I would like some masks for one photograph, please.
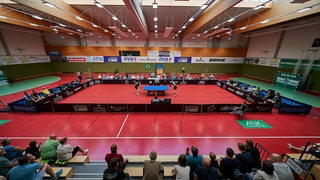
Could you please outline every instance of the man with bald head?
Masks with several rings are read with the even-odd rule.
[[[106,153],[105,160],[108,164],[108,167],[112,167],[111,166],[110,162],[112,158],[117,158],[120,164],[118,167],[118,169],[120,169],[124,170],[126,166],[127,161],[128,163],[128,158],[123,158],[122,154],[118,154],[117,151],[117,146],[116,144],[112,144],[110,148],[111,153],[107,154]]]
[[[210,166],[211,162],[209,158],[205,157],[202,161],[202,166],[198,166],[196,170],[195,169],[195,174],[194,179],[197,180],[216,180],[217,178],[217,169],[213,167]]]
[[[48,138],[50,139],[46,140],[42,148],[41,153],[41,157],[43,161],[48,161],[57,159],[56,158],[56,152],[57,148],[60,144],[59,141],[56,140],[56,136],[57,135],[53,134]]]
[[[274,169],[274,170],[277,174],[280,180],[294,180],[294,177],[292,172],[290,168],[287,164],[282,162],[282,157],[278,154],[274,153],[270,155],[269,161],[273,163]]]

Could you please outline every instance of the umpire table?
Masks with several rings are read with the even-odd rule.
[[[163,96],[165,95],[165,91],[168,91],[169,89],[169,87],[167,86],[144,86],[143,90],[147,91],[147,95],[149,96],[153,96],[153,95],[155,96],[160,95],[158,96]]]

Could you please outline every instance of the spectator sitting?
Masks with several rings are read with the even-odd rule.
[[[260,154],[259,150],[255,147],[254,148],[254,144],[252,140],[248,139],[247,141],[246,139],[246,145],[245,143],[246,149],[246,151],[250,153],[252,157],[253,161],[253,168],[258,169],[262,168],[261,167],[261,163]]]
[[[107,78],[106,74],[103,74],[102,79],[104,80],[108,79]]]
[[[234,179],[234,173],[236,169],[239,165],[239,161],[234,158],[234,153],[233,149],[229,148],[227,148],[225,157],[221,159],[220,163],[220,167],[219,169],[221,173],[225,179]]]
[[[67,143],[68,138],[66,136],[59,141],[60,143],[60,144],[57,148],[56,153],[57,151],[57,160],[58,160],[57,164],[65,164],[65,162],[58,162],[61,161],[66,161],[70,159],[75,156],[79,151],[80,153],[81,151],[82,155],[86,155],[88,153],[88,149],[83,149],[79,146],[73,147],[72,145],[68,144]]]
[[[241,117],[248,108],[247,103],[245,101],[240,105],[242,106],[234,108],[233,112],[231,113],[234,114],[239,114]]]
[[[211,73],[209,76],[209,80],[214,80],[214,75]]]
[[[31,155],[35,156],[36,159],[40,158],[41,154],[41,144],[40,142],[38,147],[37,144],[38,143],[34,140],[33,140],[29,142],[29,147],[26,148],[26,152],[24,153],[29,154],[33,154]]]
[[[160,161],[156,161],[157,157],[157,153],[154,151],[152,151],[149,156],[150,160],[148,160],[144,161],[143,172],[143,176],[142,180],[161,180],[163,177],[163,168]]]
[[[243,174],[248,173],[250,173],[252,171],[253,163],[253,159],[250,153],[248,152],[246,152],[245,145],[242,143],[238,143],[238,148],[240,152],[241,153],[237,154],[235,158],[239,161],[240,164],[239,165],[237,169]]]
[[[245,92],[245,90],[246,90],[248,86],[247,83],[244,83],[240,88],[241,91]]]
[[[140,80],[144,80],[145,78],[143,74],[140,76]]]
[[[45,97],[47,97],[51,95],[51,92],[47,89],[44,87],[42,89],[42,93],[43,93]]]
[[[197,147],[193,146],[191,148],[192,155],[188,155],[187,158],[188,164],[190,167],[190,179],[194,179],[194,173],[197,167],[202,165],[203,156],[202,155],[198,155],[198,151]]]
[[[254,89],[252,85],[246,89],[245,92],[246,92],[250,94],[253,94],[251,93],[255,90]]]
[[[31,98],[35,101],[37,101],[41,99],[40,95],[33,89],[32,91]]]
[[[266,100],[274,104],[274,108],[278,108],[281,103],[281,97],[279,92],[276,92],[274,97],[271,99]]]
[[[153,71],[150,75],[150,78],[155,78],[156,76],[156,75]]]
[[[28,180],[38,180],[42,179],[46,172],[48,174],[52,177],[53,180],[57,180],[61,174],[62,173],[62,169],[61,169],[55,174],[52,169],[50,165],[46,164],[42,164],[34,161],[35,159],[33,155],[27,154],[28,155],[23,155],[19,158],[18,162],[19,164],[11,169],[8,173],[7,175],[8,179],[13,180],[23,180],[21,179]]]
[[[110,154],[106,154],[105,159],[105,160],[108,164],[108,167],[112,166],[111,165],[111,159],[113,158],[117,158],[119,162],[120,166],[117,168],[119,168],[123,170],[125,169],[126,165],[127,161],[128,163],[128,158],[123,158],[122,154],[118,154],[117,151],[117,146],[116,144],[112,144],[110,148],[111,153]]]
[[[294,180],[294,177],[291,169],[286,163],[282,162],[282,159],[280,155],[275,153],[274,153],[270,156],[269,160],[273,165],[274,166],[274,170],[277,174],[280,180]]]
[[[216,180],[218,175],[217,169],[213,167],[210,166],[210,159],[208,158],[203,158],[202,162],[202,166],[198,166],[195,172],[194,180]]]
[[[189,180],[190,168],[191,167],[187,166],[187,156],[184,154],[180,154],[178,160],[178,165],[174,165],[174,167],[173,172],[172,172],[175,177],[176,180]]]
[[[151,101],[151,104],[156,104],[160,103],[160,101],[157,97],[156,95]]]
[[[260,87],[257,87],[257,88],[253,90],[252,94],[257,97],[261,94]]]
[[[24,151],[25,150],[21,150],[19,146],[12,146],[10,145],[11,141],[9,138],[5,138],[7,139],[3,139],[1,143],[6,153],[4,156],[9,160],[11,161],[12,160],[21,156]]]
[[[117,157],[113,157],[110,161],[110,165],[108,165],[108,167],[104,172],[103,176],[103,180],[124,180],[128,178],[129,177],[128,174],[124,173],[122,169],[119,168],[120,164],[118,159]]]
[[[253,175],[253,180],[279,180],[279,178],[277,174],[274,170],[274,166],[273,165],[270,161],[266,160],[264,160],[262,166],[261,170],[258,170],[254,176]]]
[[[269,99],[273,99],[274,95],[275,97],[274,90],[268,90],[268,91],[263,98],[263,99],[267,99],[265,100]]]
[[[218,168],[218,160],[216,158],[216,154],[212,152],[209,153],[210,163],[211,161],[210,165],[211,167]]]
[[[236,82],[233,82],[232,86],[236,88],[238,87],[238,81],[234,81]]]
[[[17,163],[17,161],[10,162],[7,158],[4,157],[5,152],[6,153],[4,148],[0,146],[0,178],[1,176],[6,177],[8,172],[10,168],[14,167]]]
[[[59,141],[56,140],[56,135],[52,134],[49,138],[50,139],[46,140],[41,150],[41,159],[46,162],[51,160],[55,160],[56,158],[56,150],[59,145],[60,145]]]
[[[232,86],[232,82],[233,83],[231,79],[229,78],[226,83],[227,85]]]
[[[101,73],[100,75],[99,73],[97,78],[99,79],[102,79]]]
[[[32,97],[26,92],[24,92],[24,101],[25,99],[27,103],[33,103],[34,102]]]
[[[114,80],[114,76],[112,75],[110,75],[109,78],[110,80]],[[130,77],[130,76],[129,75],[129,77]]]

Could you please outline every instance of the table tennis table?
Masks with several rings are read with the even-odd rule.
[[[150,96],[163,96],[165,95],[165,91],[168,91],[169,89],[169,87],[167,86],[144,86],[143,90],[147,91],[147,95]]]

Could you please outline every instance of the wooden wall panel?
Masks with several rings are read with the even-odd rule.
[[[150,51],[164,50],[169,51],[181,51],[181,56],[195,56],[208,57],[212,56],[221,57],[246,57],[247,48],[185,48],[163,47],[96,47],[92,46],[88,47],[72,46],[45,46],[46,51],[58,50],[65,56],[79,56],[83,55],[94,56],[119,56],[119,51],[121,50],[140,51],[140,56],[147,56],[149,50]]]

